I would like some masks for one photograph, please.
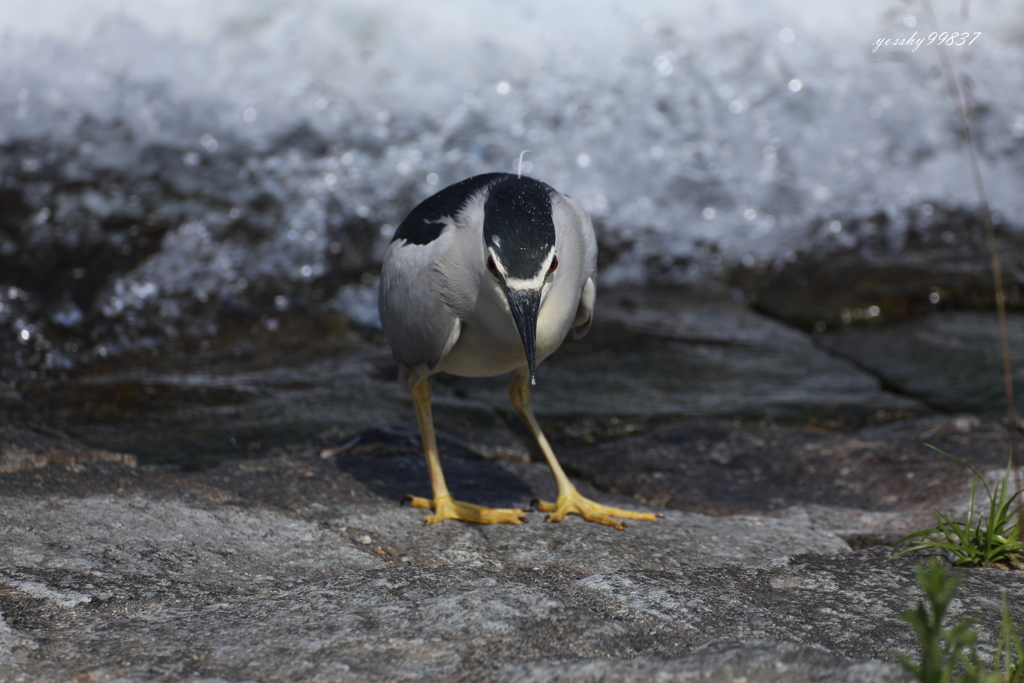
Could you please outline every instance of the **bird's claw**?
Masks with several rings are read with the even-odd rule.
[[[502,523],[519,524],[525,521],[526,516],[525,511],[515,508],[492,508],[454,500],[449,494],[432,499],[408,495],[402,500],[415,508],[431,509],[435,512],[424,520],[424,525],[434,524],[449,519],[455,519],[466,522],[484,524],[497,524]]]
[[[648,521],[655,521],[660,515],[654,513],[634,511],[604,505],[591,500],[583,496],[574,489],[560,494],[556,503],[539,500],[532,501],[539,511],[549,513],[545,521],[550,522],[560,522],[567,514],[574,513],[578,514],[587,521],[611,526],[619,530],[624,530],[626,525],[615,517]]]

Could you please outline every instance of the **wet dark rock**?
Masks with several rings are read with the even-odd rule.
[[[133,467],[138,463],[134,455],[109,451],[90,447],[49,426],[27,406],[16,392],[0,388],[0,475],[19,471],[46,467],[52,465],[61,465],[74,469],[89,463],[101,462],[116,463]]]
[[[495,412],[468,405],[448,403],[435,416],[434,424],[439,448],[443,453],[456,457],[509,462],[529,462],[530,452],[519,435],[509,428],[508,423]],[[381,457],[403,455],[422,456],[422,447],[418,426],[413,421],[396,419],[389,425],[350,432],[331,430],[320,436],[325,445],[322,458],[347,455]]]
[[[137,465],[137,459],[134,455],[90,448],[67,438],[63,435],[48,430],[38,431],[18,425],[0,422],[0,474],[55,465],[63,465],[72,467],[94,462],[110,462],[133,466]]]
[[[819,324],[832,328],[851,324],[902,320],[941,309],[994,310],[995,303],[990,254],[979,219],[972,212],[929,207],[928,215],[908,213],[909,226],[902,240],[885,228],[888,221],[883,215],[843,225],[831,248],[819,249],[811,254],[800,254],[777,269],[736,270],[730,280],[743,289],[756,309],[809,331]],[[1008,307],[1019,310],[1024,304],[1024,240],[1011,229],[997,229],[997,246],[1001,255]],[[846,234],[854,246],[844,246]]]
[[[817,343],[829,352],[846,358],[881,378],[890,388],[923,401],[936,409],[947,412],[969,412],[990,415],[1006,415],[1001,347],[997,314],[993,311],[940,311],[912,321],[829,332],[815,336]],[[1012,312],[1007,315],[1012,368],[1016,387],[1024,387],[1024,346],[1020,342],[1024,337],[1024,313]],[[1018,392],[1014,401],[1019,415],[1024,410],[1024,394]]]
[[[282,317],[234,330],[215,349],[109,361],[94,371],[61,379],[49,377],[17,383],[21,397],[52,425],[97,448],[133,452],[149,462],[200,463],[253,455],[334,429],[337,436],[324,448],[335,448],[371,428],[385,428],[374,437],[349,445],[356,451],[416,450],[418,431],[407,389],[399,380],[389,349],[379,335],[335,318]],[[816,347],[808,336],[747,309],[727,291],[710,287],[704,290],[607,291],[602,294],[599,316],[587,339],[566,343],[541,369],[533,396],[534,406],[556,440],[607,441],[684,416],[721,416],[850,427],[927,414],[930,408],[918,400],[884,390],[873,375]],[[531,446],[508,399],[507,377],[470,379],[442,376],[433,378],[435,414],[445,447],[457,454],[507,461],[526,460]]]
[[[699,290],[681,289],[601,292],[592,332],[581,342],[568,342],[540,368],[532,401],[539,414],[550,416],[584,415],[625,417],[663,415],[764,417],[800,421],[817,420],[851,424],[863,424],[929,413],[929,408],[917,400],[882,390],[876,378],[844,360],[821,351],[804,333],[751,311],[729,291],[711,286]],[[506,378],[471,379],[453,378],[450,382],[460,395],[496,407],[508,406]]]
[[[242,340],[251,340],[249,349],[233,344],[226,353],[172,354],[162,357],[137,359],[135,363],[111,363],[102,371],[63,379],[49,378],[18,383],[19,395],[49,423],[93,446],[139,453],[145,461],[200,465],[229,457],[257,456],[266,449],[341,426],[350,428],[385,422],[405,410],[401,402],[409,400],[396,381],[380,373],[389,362],[389,353],[378,344],[370,344],[347,329],[343,320],[338,330],[326,325],[304,324],[294,333],[308,336],[300,343],[283,325],[272,332],[261,325],[243,332]]]
[[[904,421],[847,434],[772,427],[744,426],[725,421],[693,420],[660,427],[644,435],[587,448],[563,449],[559,457],[572,472],[602,488],[670,508],[717,515],[748,514],[809,514],[821,528],[830,529],[857,547],[895,541],[913,529],[930,526],[932,509],[966,497],[972,476],[967,468],[928,447],[929,443],[958,457],[984,472],[1004,470],[1009,450],[1009,432],[1002,424],[967,415]]]
[[[929,443],[981,469],[1004,468],[1009,450],[1009,432],[1003,425],[968,415],[906,421],[847,434],[776,427],[745,426],[722,420],[695,420],[669,424],[640,436],[586,448],[562,450],[561,459],[583,477],[606,489],[638,496],[655,504],[713,514],[759,513],[803,503],[830,504],[867,510],[889,510],[911,504],[960,494],[970,473],[963,466],[927,447]]]

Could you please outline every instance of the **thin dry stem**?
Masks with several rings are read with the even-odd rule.
[[[980,170],[977,148],[970,129],[965,104],[956,80],[948,54],[943,43],[939,42],[936,47],[941,68],[954,104],[954,109],[967,152],[972,178],[979,201],[981,216],[990,253],[1000,334],[1004,381],[1011,442],[1011,454],[1017,489],[1021,488],[1020,464],[1017,450],[1016,421],[1010,348],[1005,306],[1005,297],[1000,256],[995,240],[987,195]],[[924,11],[931,31],[939,31],[930,0],[921,0]]]

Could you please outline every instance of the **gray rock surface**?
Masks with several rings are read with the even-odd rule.
[[[569,663],[538,663],[507,665],[500,673],[499,680],[505,683],[622,683],[633,681],[648,681],[658,683],[686,683],[697,681],[712,683],[733,683],[737,681],[755,681],[759,683],[832,683],[903,682],[909,680],[905,671],[897,665],[875,661],[853,662],[832,655],[818,648],[766,641],[749,641],[728,646],[699,647],[683,656],[670,658],[638,657],[628,660],[593,660]]]
[[[906,680],[892,661],[893,651],[913,652],[915,640],[898,615],[916,596],[911,559],[890,560],[888,548],[852,552],[840,537],[816,525],[810,515],[711,517],[668,509],[657,523],[632,522],[624,533],[571,518],[560,524],[544,524],[535,512],[527,525],[483,527],[450,522],[423,528],[424,511],[400,506],[392,492],[410,481],[403,455],[319,457],[317,446],[258,461],[232,462],[203,472],[105,463],[37,468],[6,474],[0,482],[0,681],[124,680],[137,681],[221,680],[225,681],[566,680],[721,680]],[[494,497],[501,503],[551,492],[542,465],[449,459],[452,481],[469,499]],[[994,570],[972,570],[965,580],[953,617],[978,616],[989,644],[997,628],[1000,592],[1006,589],[1016,618],[1021,618],[1024,590],[1016,576]],[[636,501],[591,490],[581,481],[581,488],[601,499],[628,506]]]

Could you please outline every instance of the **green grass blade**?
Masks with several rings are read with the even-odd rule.
[[[956,461],[971,471],[974,475],[976,479],[981,481],[985,489],[987,494],[990,494],[989,488],[985,482],[984,478],[978,470],[963,460],[954,455],[942,450],[931,444],[925,444],[925,446]]]

